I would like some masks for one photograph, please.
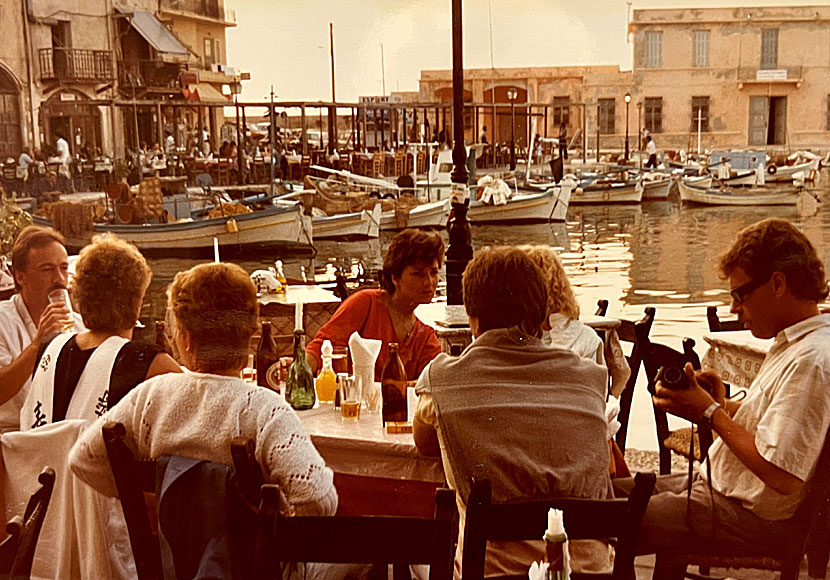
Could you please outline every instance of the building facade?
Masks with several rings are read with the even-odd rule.
[[[199,122],[188,103],[227,104],[228,87],[238,86],[238,73],[225,65],[225,28],[236,25],[233,13],[225,10],[221,0],[15,0],[0,5],[0,14],[7,34],[0,35],[0,157],[17,157],[23,147],[50,149],[60,135],[69,142],[72,153],[121,155],[141,142],[162,141],[165,129],[175,135],[179,145],[184,145],[187,131]],[[201,124],[207,127],[221,127],[222,109],[204,109]]]
[[[528,125],[536,119],[537,133],[555,134],[560,122],[566,122],[569,137],[582,130],[589,148],[624,150],[627,136],[632,149],[637,149],[642,129],[647,129],[661,149],[696,150],[699,138],[701,149],[741,149],[764,148],[773,152],[803,149],[830,150],[830,6],[782,6],[766,7],[634,10],[628,27],[633,54],[632,71],[607,66],[483,69],[465,70],[465,100],[478,104],[501,103],[490,112],[479,106],[472,121],[466,113],[467,139],[474,139],[486,124],[490,141],[507,142],[512,128],[518,144],[523,146],[532,130]],[[420,98],[422,102],[452,102],[452,71],[421,71]],[[514,124],[511,112],[518,114]]]

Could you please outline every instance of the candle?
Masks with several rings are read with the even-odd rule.
[[[303,329],[303,303],[298,299],[295,305],[295,329]]]
[[[218,238],[214,236],[213,240],[214,254],[214,260],[215,264],[220,262],[219,253],[219,249]]]

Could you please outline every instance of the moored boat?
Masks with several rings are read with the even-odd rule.
[[[668,199],[671,186],[673,181],[671,177],[666,176],[653,179],[646,179],[642,182],[644,188],[642,198],[645,201],[664,200]]]
[[[315,217],[312,221],[315,240],[328,239],[349,240],[370,239],[379,237],[381,213],[381,207],[378,203],[372,210],[362,210],[358,212]]]
[[[163,256],[213,256],[214,238],[216,238],[222,255],[242,253],[249,254],[276,248],[300,251],[311,251],[313,242],[311,218],[304,216],[300,205],[282,203],[248,213],[232,216],[153,224],[94,224],[92,231],[84,235],[80,234],[64,233],[68,250],[75,253],[88,244],[93,234],[112,233],[123,239],[136,245],[143,254]],[[51,220],[36,215],[32,218],[37,225],[54,226]]]
[[[804,188],[792,186],[774,187],[765,186],[741,187],[736,188],[724,186],[714,187],[704,182],[697,182],[687,179],[681,179],[679,185],[680,199],[685,202],[698,204],[713,205],[751,206],[764,205],[796,205]]]
[[[641,180],[631,181],[595,180],[574,189],[570,199],[571,205],[594,204],[639,204],[643,198],[644,186]]]
[[[563,181],[560,185],[549,188],[546,192],[513,195],[506,204],[492,205],[483,203],[477,200],[471,200],[467,215],[470,222],[474,224],[499,223],[520,223],[562,221],[566,219],[567,209],[575,183],[570,181]]]
[[[425,228],[423,229],[435,228],[442,229],[446,227],[450,213],[451,207],[450,199],[444,199],[438,201],[426,203],[416,206],[409,210],[408,219],[404,227],[409,228]],[[402,229],[398,224],[394,210],[382,212],[380,220],[380,229],[384,231]]]

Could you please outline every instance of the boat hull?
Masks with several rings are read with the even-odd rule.
[[[371,239],[379,237],[381,208],[378,203],[371,212],[364,209],[360,212],[323,217],[317,217],[312,220],[315,240],[350,240]]]
[[[407,228],[420,228],[424,229],[435,228],[446,228],[451,208],[451,204],[449,199],[445,199],[440,201],[422,204],[410,210]],[[380,225],[380,229],[385,231],[390,230],[398,230],[398,228],[394,210],[381,213]]]
[[[668,178],[650,181],[644,181],[644,189],[642,197],[642,200],[654,201],[655,200],[664,200],[668,199],[670,190],[671,189],[672,179],[667,177]]]
[[[728,188],[720,189],[692,186],[681,180],[679,184],[680,198],[684,202],[697,204],[712,205],[750,206],[767,205],[797,205],[801,189],[793,187],[770,189],[757,187],[732,189]]]
[[[637,204],[641,203],[643,196],[644,188],[635,184],[623,184],[619,186],[615,186],[611,184],[604,185],[596,185],[576,188],[571,196],[570,201],[570,205],[607,204]]]
[[[303,215],[301,207],[297,205],[292,207],[273,207],[251,213],[233,216],[236,227],[229,226],[230,218],[219,218],[160,224],[122,225],[98,224],[94,226],[93,234],[113,233],[120,238],[132,243],[144,254],[162,256],[213,256],[213,238],[217,239],[222,255],[241,253],[247,254],[259,251],[267,252],[277,248],[292,249],[300,252],[312,250],[312,229],[311,220]],[[70,251],[76,252],[89,243],[89,239],[68,236],[66,245]],[[51,222],[39,216],[34,216],[34,222],[39,225],[52,226]]]
[[[572,186],[567,184],[550,188],[545,192],[533,194],[523,194],[512,197],[505,205],[491,205],[483,204],[477,201],[471,202],[467,215],[470,222],[474,224],[505,223],[521,223],[562,221],[566,220],[567,208],[571,194]]]
[[[776,167],[775,173],[771,174],[768,172],[765,180],[768,182],[791,182],[796,173],[803,172],[808,180],[812,180],[811,175],[811,171],[817,171],[820,166],[820,159],[815,159],[808,162],[798,164],[790,166],[786,166]]]

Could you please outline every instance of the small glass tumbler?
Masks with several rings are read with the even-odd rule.
[[[63,322],[61,332],[63,333],[72,332],[75,328],[73,311],[68,291],[65,287],[51,291],[48,295],[49,303],[62,303],[68,311],[68,317]]]

